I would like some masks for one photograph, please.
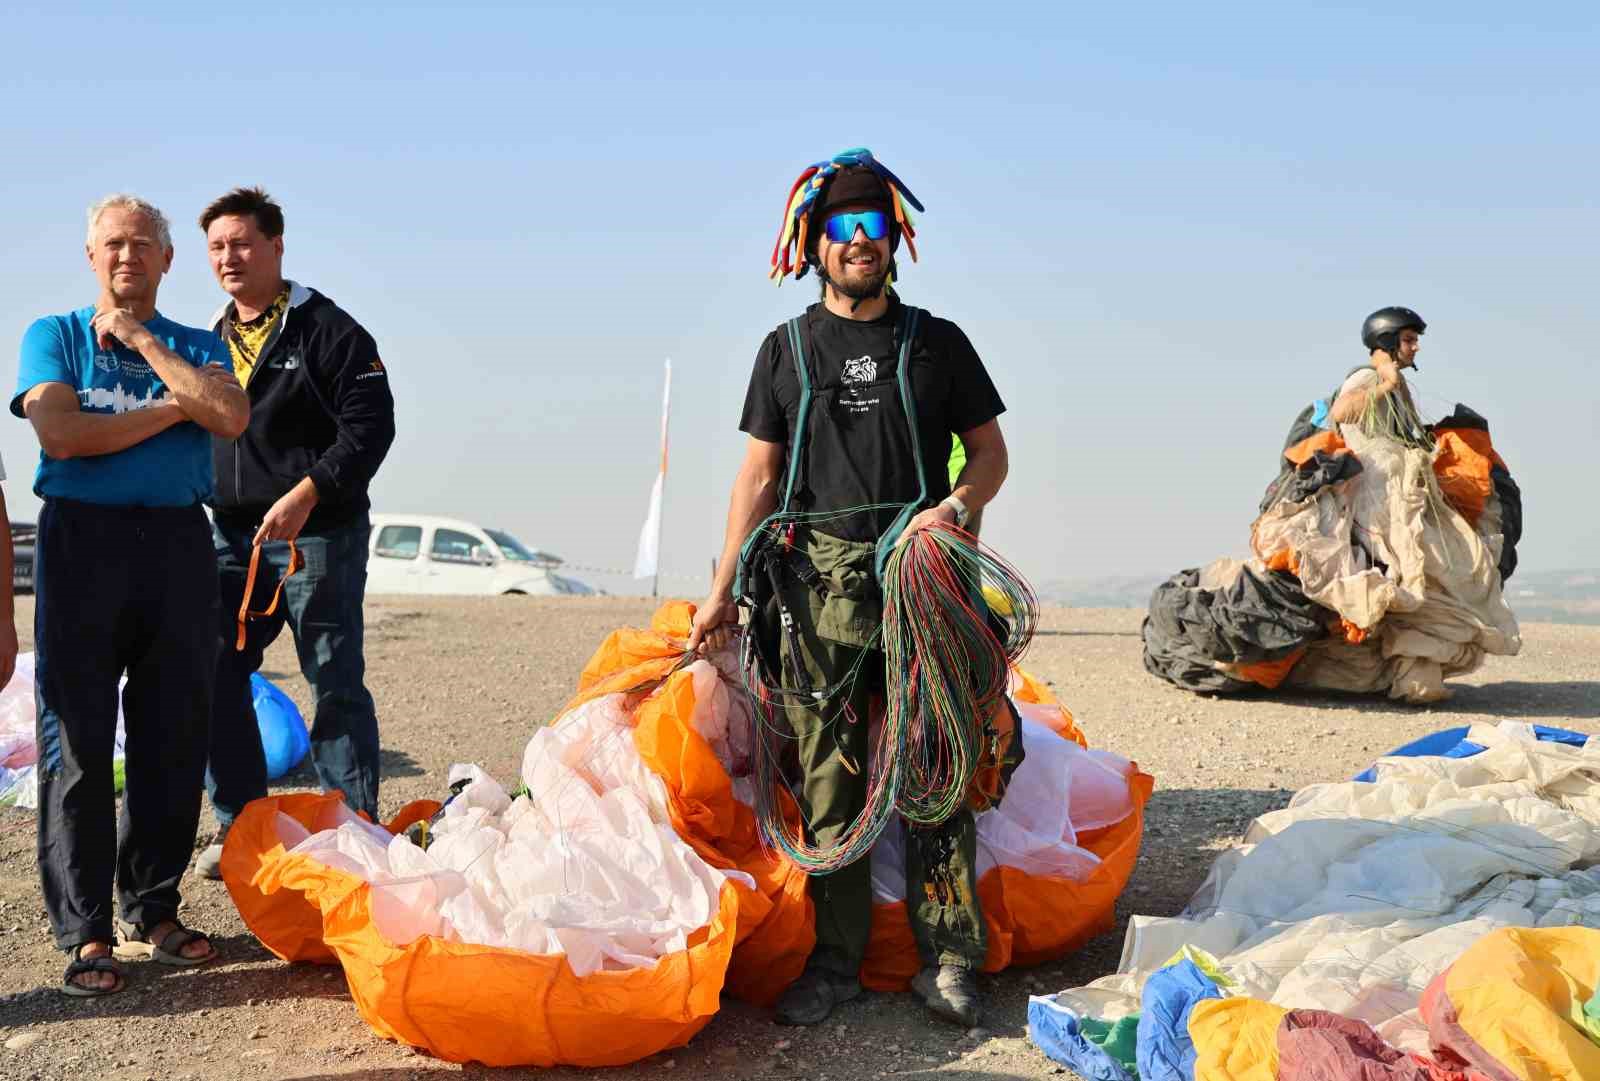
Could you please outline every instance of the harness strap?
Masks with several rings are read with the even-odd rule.
[[[264,611],[254,611],[249,607],[257,579],[262,549],[259,543],[253,546],[240,606],[237,615],[237,632],[234,651],[242,652],[246,644],[247,632],[246,625],[249,618],[256,617],[267,617],[275,613],[281,598],[285,583],[295,573],[304,567],[304,558],[293,540],[288,540],[290,557],[288,569],[276,586],[269,604]]]
[[[798,581],[820,596],[824,596],[832,591],[829,583],[824,580],[813,562],[802,552],[789,545],[782,558],[782,562]]]
[[[793,444],[791,449],[787,481],[780,513],[789,512],[800,473],[800,465],[807,436],[809,415],[814,394],[804,353],[803,337],[800,331],[800,317],[795,317],[787,322],[792,357],[800,387],[800,395]]]
[[[786,326],[792,358],[800,387],[800,397],[794,434],[791,441],[785,486],[779,507],[753,530],[741,546],[735,575],[734,594],[736,599],[747,596],[751,586],[753,570],[752,561],[756,547],[770,524],[788,513],[799,481],[800,464],[813,396],[813,389],[804,355],[803,336],[800,329],[800,317],[788,319]]]
[[[918,308],[907,306],[904,310],[901,345],[898,360],[897,382],[903,409],[907,420],[920,492],[916,501],[905,505],[878,541],[874,571],[875,578],[881,582],[888,559],[901,532],[928,498],[927,477],[923,459],[916,408],[911,382],[910,361],[915,333],[922,312]]]

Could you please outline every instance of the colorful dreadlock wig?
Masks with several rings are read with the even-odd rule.
[[[924,207],[897,176],[875,159],[868,148],[853,148],[842,152],[829,159],[812,164],[803,171],[791,189],[780,234],[772,254],[769,276],[779,285],[791,272],[797,281],[810,270],[807,257],[807,237],[811,222],[811,214],[829,181],[844,169],[868,168],[882,180],[889,195],[897,235],[903,236],[913,261],[917,260],[912,216],[906,206],[907,202],[919,212],[924,212]]]

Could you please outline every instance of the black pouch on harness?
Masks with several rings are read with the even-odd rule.
[[[745,555],[748,576],[744,580],[744,591],[737,600],[748,616],[744,632],[745,649],[748,656],[747,667],[753,662],[755,668],[763,674],[763,680],[772,682],[780,671],[781,639],[785,632],[793,634],[792,617],[785,628],[785,612],[777,585],[782,576],[775,563],[781,557],[775,542],[769,539]]]

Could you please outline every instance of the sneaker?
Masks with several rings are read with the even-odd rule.
[[[221,825],[195,860],[194,870],[198,876],[211,880],[218,881],[222,880],[221,863],[224,845],[229,829],[229,825]]]
[[[924,1001],[934,1016],[971,1028],[977,1024],[979,1018],[980,1000],[974,971],[968,966],[945,964],[924,967],[912,981],[912,988]]]
[[[802,974],[783,994],[777,1002],[775,1020],[780,1024],[801,1026],[817,1024],[828,1017],[836,1006],[858,997],[862,991],[858,979],[841,977],[819,968],[808,966]]]

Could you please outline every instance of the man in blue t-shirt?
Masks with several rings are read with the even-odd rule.
[[[208,938],[178,923],[179,888],[198,826],[212,695],[218,598],[216,560],[202,503],[212,492],[211,434],[236,437],[248,424],[249,404],[232,373],[226,348],[215,335],[168,321],[155,310],[158,287],[174,256],[167,221],[157,208],[132,196],[114,194],[90,208],[87,253],[100,287],[95,305],[33,322],[23,337],[13,413],[30,421],[42,448],[34,489],[42,500],[35,551],[35,671],[39,745],[38,853],[45,904],[57,946],[71,956],[60,990],[88,997],[122,990],[126,979],[118,960],[138,955],[173,965],[203,964],[217,955]],[[119,682],[124,676],[125,796],[117,833],[109,831],[115,810],[112,771]],[[122,917],[114,921],[110,902],[114,877]]]

